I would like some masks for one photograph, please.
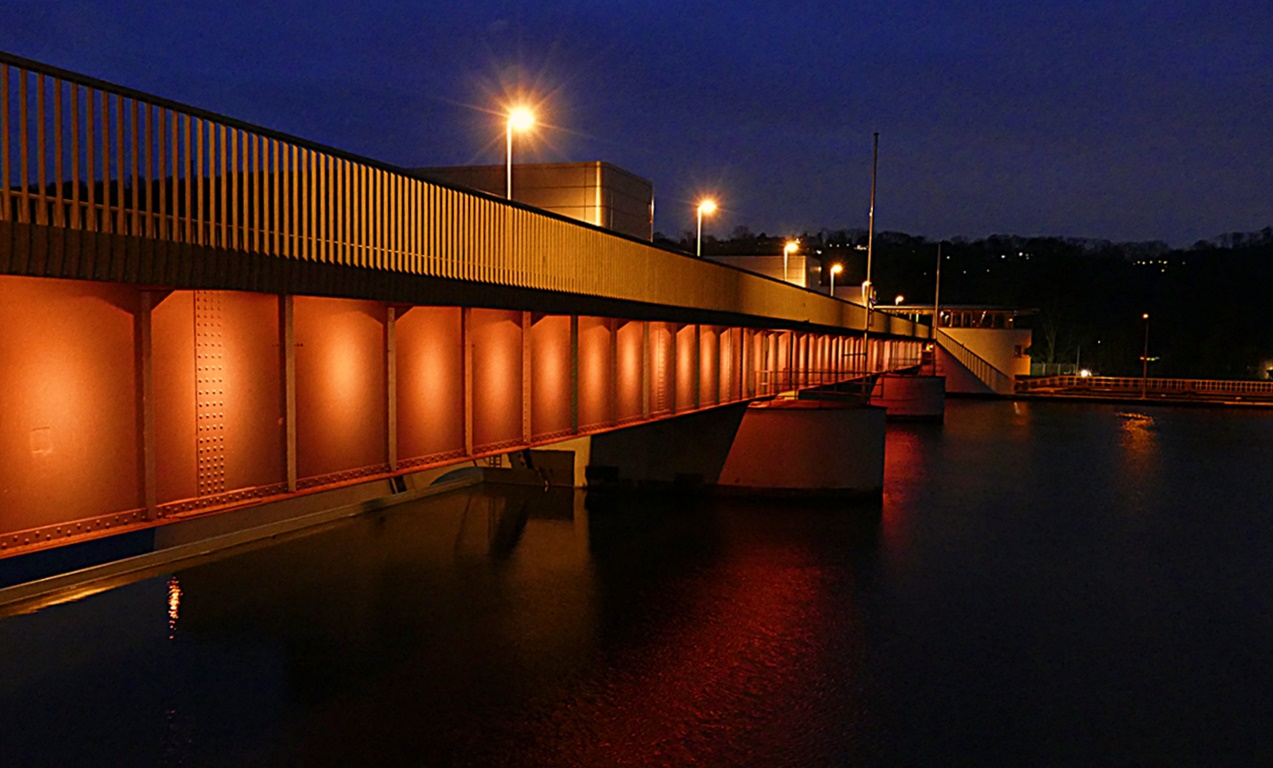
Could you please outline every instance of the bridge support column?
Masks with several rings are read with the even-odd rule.
[[[545,473],[549,483],[602,490],[621,488],[713,488],[722,492],[738,494],[846,497],[878,495],[883,489],[885,409],[837,401],[787,400],[725,406],[647,424],[558,443],[544,451],[532,451],[537,466],[553,467]]]
[[[932,376],[883,375],[877,378],[871,394],[871,404],[885,407],[888,420],[944,421],[945,377]]]
[[[875,496],[883,490],[885,428],[884,409],[835,401],[807,400],[775,400],[754,404],[747,409],[716,483],[720,490],[748,494],[835,497]]]

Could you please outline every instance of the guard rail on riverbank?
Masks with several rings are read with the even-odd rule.
[[[1020,394],[1045,394],[1102,395],[1121,396],[1145,394],[1157,396],[1171,396],[1179,398],[1256,398],[1273,400],[1273,381],[1188,379],[1124,377],[1080,376],[1067,375],[1017,379],[1016,392]]]

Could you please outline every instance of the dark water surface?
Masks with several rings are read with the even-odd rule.
[[[827,765],[1260,765],[1273,757],[1273,417],[1253,412],[963,401],[950,403],[945,426],[890,426],[883,505],[644,501],[587,509],[575,494],[485,490],[436,498],[0,622],[0,765],[562,765],[822,766]]]

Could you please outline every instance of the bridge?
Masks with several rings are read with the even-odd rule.
[[[696,423],[689,416],[739,412],[751,403],[843,383],[916,363],[930,330],[904,318],[875,314],[867,336],[864,307],[486,195],[425,180],[393,166],[12,55],[0,55],[0,516],[0,557],[266,502],[327,494],[391,495],[428,481],[427,471],[647,426]]]

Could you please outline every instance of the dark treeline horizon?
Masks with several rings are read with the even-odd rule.
[[[929,304],[934,298],[938,243],[942,250],[941,304],[1006,306],[1034,309],[1032,363],[1077,363],[1102,375],[1140,375],[1146,323],[1142,316],[1148,313],[1150,376],[1187,378],[1268,379],[1273,368],[1273,315],[1268,294],[1273,285],[1273,226],[1254,232],[1231,232],[1178,249],[1160,241],[1129,242],[1046,236],[992,235],[981,239],[956,238],[940,241],[900,232],[876,232],[873,245],[872,276],[880,302],[902,294],[905,304]],[[825,276],[831,264],[842,264],[844,285],[865,280],[867,230],[845,229],[800,234],[800,253],[821,260]],[[730,238],[703,237],[704,255],[779,255],[789,238],[758,234],[738,226]],[[656,232],[655,244],[693,253],[693,232],[674,240]]]

